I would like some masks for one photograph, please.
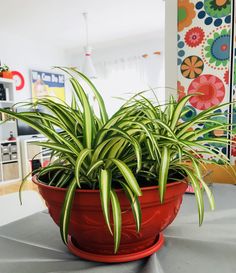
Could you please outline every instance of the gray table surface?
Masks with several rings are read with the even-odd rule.
[[[116,264],[109,264],[90,262],[80,259],[69,253],[66,247],[61,241],[58,228],[52,221],[49,215],[45,212],[38,213],[20,220],[1,227],[0,230],[0,273],[92,273],[158,273],[236,273],[236,186],[228,185],[220,185],[214,184],[213,191],[215,195],[217,207],[216,211],[210,213],[207,204],[204,223],[202,227],[198,228],[198,219],[194,196],[192,195],[185,195],[181,210],[174,223],[164,231],[165,237],[165,243],[161,250],[149,257],[138,261]]]

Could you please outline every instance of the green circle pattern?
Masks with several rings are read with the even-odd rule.
[[[231,0],[227,0],[223,5],[217,5],[216,0],[205,0],[204,2],[204,6],[206,13],[210,16],[215,18],[219,18],[224,17],[230,14],[231,12]]]
[[[215,58],[217,57],[213,55],[212,49],[214,45],[216,40],[220,38],[227,37],[229,40],[230,38],[230,30],[224,29],[220,32],[215,32],[211,38],[207,39],[207,45],[204,47],[205,51],[205,57],[209,59],[209,63],[211,64],[215,63],[216,66],[220,66],[221,65],[225,67],[226,66],[227,66],[229,60],[228,56],[226,59]]]

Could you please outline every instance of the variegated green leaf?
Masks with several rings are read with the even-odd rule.
[[[117,252],[119,248],[121,236],[121,227],[122,223],[121,212],[120,203],[116,193],[114,190],[111,190],[110,194],[111,198],[112,209],[113,215],[113,227],[114,245],[114,253],[118,253]]]
[[[35,145],[41,146],[44,147],[58,151],[67,153],[75,155],[73,154],[75,153],[63,145],[62,144],[49,142],[43,142],[45,141],[39,142],[35,141],[34,144]]]
[[[74,198],[75,192],[77,185],[77,181],[74,179],[67,190],[61,213],[60,220],[60,229],[61,237],[64,243],[67,244],[68,236],[69,224],[70,220],[71,210]]]
[[[91,88],[94,93],[95,96],[98,102],[100,112],[103,123],[104,125],[108,120],[108,113],[107,115],[105,104],[102,97],[94,85],[89,78],[84,75],[84,74],[73,68],[72,69],[73,71],[77,73],[80,77],[86,81],[86,82]]]
[[[201,182],[202,187],[203,187],[206,192],[209,202],[211,210],[214,210],[215,208],[215,202],[214,197],[211,191],[205,182],[202,178],[202,175],[201,170],[196,161],[197,160],[192,160],[193,166],[195,170],[195,174],[200,182]]]
[[[75,168],[75,178],[79,187],[80,187],[80,173],[81,167],[84,162],[85,158],[91,153],[91,149],[85,148],[87,149],[85,149],[80,152],[76,161]]]
[[[84,116],[83,120],[84,132],[84,146],[85,144],[88,149],[91,149],[92,145],[93,138],[94,134],[94,121],[93,112],[89,103],[88,97],[87,96],[84,91],[82,87],[79,83],[75,78],[71,78],[70,80],[73,86],[75,91],[78,95],[81,101],[81,105],[82,105],[84,111],[83,116]]]
[[[89,177],[93,171],[94,171],[103,165],[104,165],[104,161],[103,160],[99,160],[91,166],[87,173],[88,178]]]
[[[110,222],[110,199],[111,183],[112,175],[110,170],[106,169],[101,169],[100,171],[99,180],[99,184],[100,194],[101,204],[102,208],[106,223],[111,234],[112,234],[112,232]]]
[[[202,193],[200,186],[200,182],[196,176],[195,175],[193,171],[189,170],[189,168],[182,166],[180,167],[185,171],[188,176],[189,180],[192,185],[194,189],[195,196],[198,208],[199,221],[199,225],[201,225],[203,221],[204,215],[204,203]]]
[[[141,190],[135,177],[130,169],[125,163],[120,160],[116,159],[111,159],[112,162],[117,166],[124,178],[127,183],[131,189],[137,196],[141,196],[142,194]]]
[[[141,209],[139,200],[137,196],[133,194],[132,190],[124,183],[121,181],[119,181],[122,186],[131,205],[136,225],[136,228],[137,232],[140,232],[141,229],[142,217]]]
[[[179,120],[181,114],[183,110],[183,108],[186,104],[190,98],[191,97],[194,95],[188,95],[184,97],[178,102],[178,104],[176,106],[174,111],[173,111],[171,123],[170,127],[172,131],[173,130],[174,130]]]
[[[137,172],[141,169],[142,161],[142,151],[140,146],[138,142],[135,138],[131,136],[122,129],[117,128],[113,127],[109,129],[109,131],[113,131],[118,133],[119,134],[124,138],[126,139],[133,145],[137,160],[137,167],[136,172]]]
[[[77,105],[76,99],[74,94],[72,94],[71,108],[76,110],[78,108]]]
[[[161,163],[159,171],[159,183],[160,201],[162,202],[164,201],[164,197],[166,189],[166,187],[168,176],[170,160],[170,152],[168,147],[164,146],[162,149],[161,159]]]

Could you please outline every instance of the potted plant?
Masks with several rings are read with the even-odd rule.
[[[0,66],[0,77],[6,78],[8,79],[12,79],[13,77],[12,72],[10,71],[8,66],[4,64],[5,65]]]
[[[90,260],[106,262],[120,262],[138,259],[149,255],[158,250],[163,244],[163,236],[161,232],[174,220],[182,201],[182,196],[190,182],[194,188],[199,216],[199,224],[202,224],[204,213],[203,191],[206,191],[212,210],[214,206],[214,199],[210,190],[202,178],[202,170],[208,161],[205,156],[209,156],[229,165],[227,157],[210,144],[222,144],[226,145],[231,142],[226,136],[216,137],[208,132],[215,130],[223,129],[228,130],[228,125],[213,118],[224,114],[218,112],[224,105],[216,106],[203,111],[190,120],[182,119],[189,110],[184,107],[192,95],[187,96],[176,102],[172,97],[166,105],[161,105],[146,98],[142,92],[134,96],[121,107],[112,117],[108,117],[103,99],[93,83],[84,75],[73,68],[60,68],[68,74],[74,91],[71,106],[64,102],[58,103],[46,98],[30,103],[31,107],[47,108],[47,112],[13,112],[0,108],[1,113],[6,113],[26,123],[44,135],[49,141],[36,143],[51,150],[53,160],[49,165],[34,172],[33,180],[38,186],[40,192],[46,202],[49,212],[56,224],[60,226],[62,240],[74,254]],[[91,89],[99,106],[100,116],[96,115],[83,88],[85,84]],[[200,127],[202,123],[214,124],[210,128]],[[77,76],[84,82],[78,81]]]

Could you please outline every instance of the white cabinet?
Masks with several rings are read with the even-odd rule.
[[[35,164],[39,165],[39,164],[44,167],[45,166],[50,162],[51,153],[49,149],[34,144],[35,141],[39,142],[48,140],[42,137],[32,137],[30,138],[22,139],[21,142],[22,167],[23,177],[26,177],[32,170],[32,160],[34,160]],[[29,177],[30,181],[31,177]]]
[[[4,183],[16,182],[21,180],[21,159],[20,154],[19,143],[18,138],[17,140],[11,141],[4,141],[0,142],[0,186]]]
[[[14,103],[15,88],[15,84],[13,80],[9,79],[1,78],[0,76],[0,108],[4,108],[11,109],[15,102]],[[8,139],[10,135],[10,131],[12,131],[14,136],[17,136],[17,131],[16,120],[9,117],[8,115],[1,113],[0,116],[0,121],[7,121],[0,125],[0,140],[4,140]],[[3,97],[3,89],[5,94]]]
[[[21,161],[19,143],[18,138],[10,141],[6,140],[10,137],[10,132],[12,132],[14,137],[17,137],[17,129],[16,120],[7,115],[3,113],[0,113],[0,123],[1,121],[0,130],[0,185],[6,183],[20,181],[22,177],[21,176]],[[15,86],[14,81],[10,79],[0,78],[0,108],[4,108],[11,109],[14,104]]]

